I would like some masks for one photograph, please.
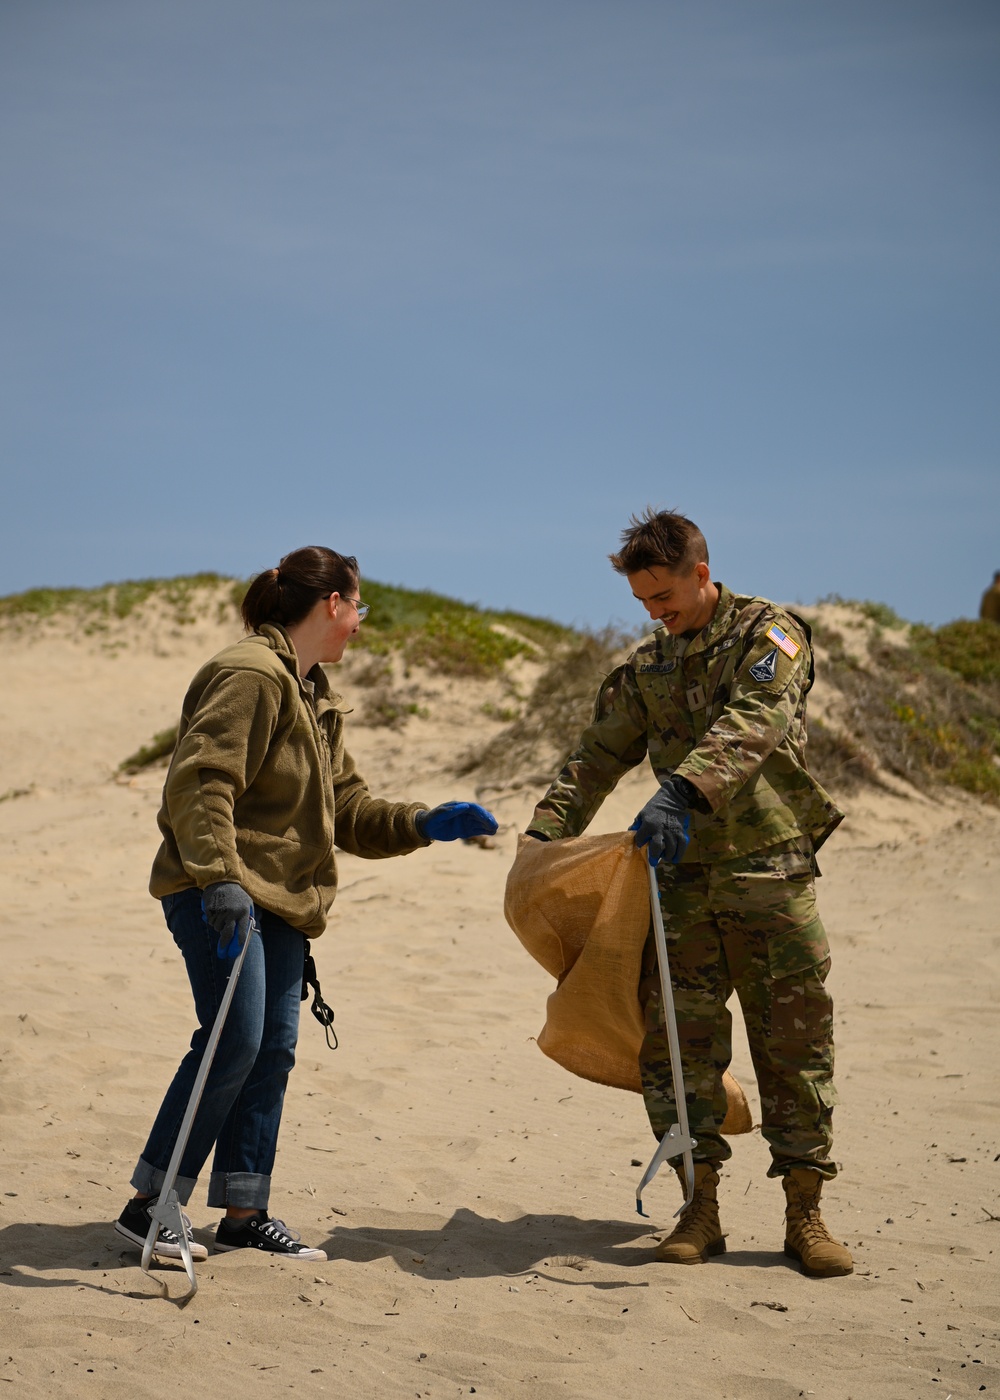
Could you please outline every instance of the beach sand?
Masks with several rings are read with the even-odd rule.
[[[230,1253],[198,1265],[199,1293],[186,1307],[181,1266],[159,1265],[149,1278],[112,1227],[154,1112],[193,1027],[186,979],[158,908],[146,893],[162,770],[115,782],[118,762],[174,719],[191,673],[228,635],[224,626],[169,627],[126,634],[119,649],[51,627],[0,640],[0,948],[0,1379],[15,1395],[453,1397],[603,1400],[609,1396],[763,1400],[905,1400],[997,1394],[1000,1389],[1000,1101],[998,812],[967,799],[866,790],[848,802],[850,817],[821,854],[820,901],[833,948],[840,1100],[835,1154],[843,1172],[824,1195],[825,1220],[856,1256],[852,1277],[810,1281],[782,1254],[783,1198],[758,1131],[735,1140],[720,1191],[729,1252],[701,1268],[669,1268],[650,1259],[679,1202],[673,1173],[663,1172],[645,1194],[650,1221],[635,1215],[634,1188],[653,1147],[640,1098],[573,1079],[535,1048],[551,980],[524,952],[502,918],[503,883],[537,787],[503,793],[493,805],[503,826],[493,848],[442,844],[394,861],[341,860],[343,888],[327,933],[313,945],[326,998],[335,1006],[341,1047],[332,1054],[306,1008],[284,1116],[271,1210],[331,1256],[319,1266]],[[420,679],[429,716],[398,732],[354,727],[349,739],[374,792],[430,801],[472,795],[473,781],[448,775],[455,754],[500,727],[480,712],[489,684]],[[624,829],[651,786],[645,772],[622,783],[592,830]],[[199,1187],[189,1207],[199,1238],[209,1245],[216,1219]],[[739,1035],[734,1069],[760,1117],[744,1041]]]

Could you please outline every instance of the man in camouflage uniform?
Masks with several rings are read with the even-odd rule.
[[[736,595],[711,579],[704,536],[685,516],[648,511],[623,532],[621,551],[610,558],[658,626],[601,685],[592,722],[535,811],[528,833],[545,840],[578,836],[623,774],[647,757],[661,787],[633,824],[638,842],[656,867],[675,997],[690,1129],[697,1141],[694,1198],[656,1255],[667,1262],[696,1263],[725,1250],[717,1206],[718,1167],[732,1152],[719,1130],[727,1108],[722,1076],[731,1059],[731,1016],[725,1005],[735,988],[740,1000],[761,1098],[762,1132],[773,1154],[769,1175],[781,1177],[786,1195],[786,1250],[813,1277],[850,1273],[851,1255],[830,1237],[818,1210],[821,1185],[837,1173],[830,1155],[833,1088],[832,1001],[824,985],[831,959],[815,901],[816,849],[843,817],[809,773],[804,761],[806,696],[813,678],[808,624],[762,598]],[[640,1063],[645,1103],[653,1131],[660,1138],[677,1119],[653,937],[649,937],[639,991],[647,1022]]]

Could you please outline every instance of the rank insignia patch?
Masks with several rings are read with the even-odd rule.
[[[749,673],[756,681],[764,683],[775,680],[777,659],[777,650],[773,649],[754,665],[750,667]]]
[[[702,685],[698,682],[694,682],[686,691],[686,697],[689,708],[693,711],[703,709],[706,703],[706,694]]]
[[[799,644],[789,637],[776,623],[771,626],[766,635],[771,640],[787,655],[793,660],[801,649]]]

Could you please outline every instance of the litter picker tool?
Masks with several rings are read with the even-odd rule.
[[[694,1193],[694,1174],[693,1151],[698,1142],[690,1136],[674,1001],[659,893],[655,868],[644,857],[649,879],[651,908],[661,988],[661,998],[666,1025],[677,1121],[662,1138],[636,1190],[636,1204],[638,1215],[645,1216],[642,1204],[642,1194],[665,1160],[683,1154],[686,1186],[685,1200],[676,1215],[692,1201]]]
[[[227,1017],[238,980],[256,924],[251,916],[246,938],[229,975],[221,1003],[214,1022],[191,1093],[157,1201],[151,1211],[151,1223],[142,1252],[141,1267],[147,1274],[160,1226],[166,1227],[177,1235],[186,1273],[191,1286],[183,1302],[193,1297],[197,1290],[197,1281],[182,1210],[175,1184],[181,1162]]]

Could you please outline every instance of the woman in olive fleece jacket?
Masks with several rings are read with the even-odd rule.
[[[435,840],[450,840],[496,831],[494,818],[475,803],[450,803],[429,811],[425,804],[389,802],[372,796],[344,745],[344,712],[320,665],[339,662],[368,609],[360,600],[357,562],[318,546],[293,552],[252,582],[242,608],[249,635],[201,667],[187,692],[158,820],[163,839],[153,865],[149,890],[162,902],[167,923],[186,963],[199,1024],[161,1106],[131,1181],[136,1191],[116,1223],[116,1230],[137,1245],[146,1239],[154,1206],[236,953],[251,941],[175,1184],[184,1204],[214,1143],[215,1151],[207,1204],[227,1209],[214,1238],[217,1251],[249,1247],[311,1261],[326,1259],[322,1250],[309,1248],[266,1211],[285,1088],[294,1059],[307,939],[321,935],[338,885],[334,846],[367,859],[406,854]],[[165,1258],[183,1256],[177,1235],[161,1225],[154,1251]],[[193,1258],[208,1257],[184,1217]]]

